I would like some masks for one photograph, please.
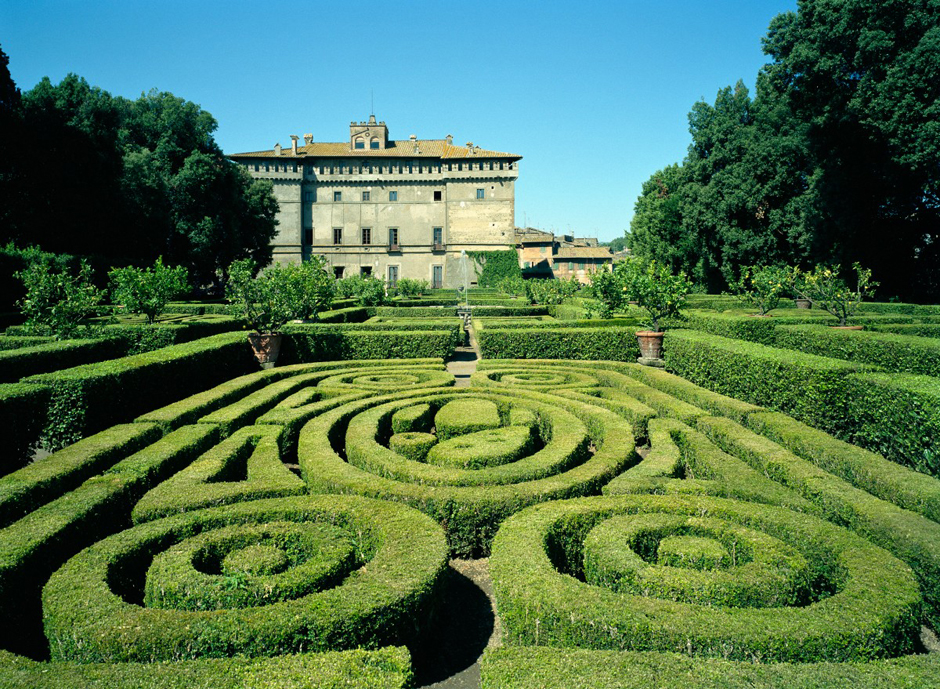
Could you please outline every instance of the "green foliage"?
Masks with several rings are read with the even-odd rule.
[[[373,307],[386,303],[385,285],[382,281],[371,276],[357,276],[353,275],[336,281],[336,295],[341,298],[353,298],[359,306]]]
[[[501,293],[510,295],[514,297],[527,297],[526,282],[521,275],[513,275],[504,277],[499,280],[496,286]]]
[[[92,269],[86,261],[82,260],[76,274],[64,267],[57,267],[51,260],[39,260],[31,263],[16,275],[25,285],[26,295],[18,304],[26,320],[26,325],[38,332],[49,332],[62,340],[72,336],[79,330],[80,322],[94,314],[104,295],[92,282]]]
[[[226,296],[236,307],[240,316],[250,327],[263,334],[279,332],[287,322],[300,317],[300,310],[311,303],[306,292],[307,278],[305,272],[297,268],[279,265],[270,266],[255,277],[258,268],[250,258],[233,262],[228,271],[229,278],[226,288]]]
[[[653,331],[660,332],[660,321],[665,318],[679,316],[684,300],[691,290],[691,284],[683,272],[676,274],[666,265],[651,261],[634,259],[617,264],[613,274],[617,284],[621,285],[621,291],[628,301],[635,301],[640,308],[646,311]],[[615,308],[613,300],[607,302],[608,296],[613,291],[608,284],[598,297],[612,310]]]
[[[501,281],[506,278],[521,278],[522,274],[519,265],[518,253],[513,249],[507,250],[481,251],[471,251],[467,252],[468,257],[472,259],[477,268],[477,282],[480,288],[499,287]]]
[[[435,328],[431,325],[423,329],[397,330],[391,323],[386,329],[366,330],[332,330],[329,325],[315,330],[308,326],[286,326],[283,330],[286,335],[279,360],[283,363],[303,363],[317,361],[368,359],[449,358],[457,344],[456,327]]]
[[[128,313],[141,314],[145,315],[149,324],[153,324],[157,318],[164,312],[168,303],[188,289],[188,270],[181,266],[172,267],[163,265],[162,257],[158,257],[153,267],[143,268],[130,267],[113,269],[108,273],[111,284],[112,302]]]
[[[47,386],[18,384],[0,384],[0,416],[4,421],[5,429],[0,438],[0,455],[5,459],[0,466],[0,475],[8,473],[18,468],[30,460],[33,446],[37,444],[40,433],[45,424],[50,392]]]
[[[314,256],[300,264],[288,264],[281,269],[288,271],[291,288],[286,291],[296,302],[290,307],[297,318],[314,321],[318,320],[319,313],[330,309],[336,290],[336,281],[332,273],[327,270],[325,258]]]
[[[640,355],[635,335],[638,327],[607,327],[541,328],[533,329],[519,328],[503,329],[498,326],[489,326],[477,333],[477,340],[484,357],[500,359],[568,359],[634,361]]]
[[[48,341],[41,344],[9,350],[0,351],[0,382],[15,382],[25,377],[126,355],[128,348],[127,343],[117,338],[95,339],[85,339]]]
[[[749,306],[757,308],[759,315],[766,315],[778,306],[782,295],[788,292],[790,288],[789,272],[784,268],[773,266],[743,266],[739,279],[730,283],[730,287],[740,301]]]
[[[625,651],[605,651],[552,647],[523,647],[503,646],[485,651],[481,665],[482,689],[621,689],[647,687],[662,689],[806,689],[894,689],[900,687],[913,688],[929,686],[940,669],[940,665],[932,654],[917,655],[904,658],[852,664],[823,662],[811,663],[757,663],[750,661],[692,658],[686,654]]]
[[[838,266],[829,267],[818,265],[811,271],[794,270],[792,279],[795,290],[802,298],[809,299],[812,303],[838,319],[840,326],[845,326],[848,320],[858,309],[863,299],[872,296],[879,283],[871,281],[871,270],[862,268],[860,264],[856,263],[852,265],[857,275],[856,287],[852,288],[839,276]]]
[[[524,281],[526,295],[531,304],[544,306],[559,305],[566,299],[575,295],[579,290],[581,286],[575,277],[569,280],[557,279],[532,279]]]
[[[419,279],[402,278],[397,281],[396,289],[399,295],[403,297],[413,297],[421,295],[429,291],[430,285],[427,280]]]

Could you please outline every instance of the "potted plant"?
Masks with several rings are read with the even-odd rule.
[[[615,269],[615,275],[622,284],[621,292],[625,300],[634,302],[647,313],[651,329],[636,332],[641,355],[639,363],[651,363],[660,361],[662,357],[663,332],[661,328],[661,320],[668,317],[678,316],[685,299],[691,290],[691,284],[684,273],[673,274],[669,266],[658,263],[654,260],[647,262],[636,259],[620,263]]]
[[[252,259],[244,259],[231,263],[225,297],[236,306],[240,316],[255,332],[249,333],[248,338],[256,357],[263,368],[273,367],[280,351],[282,336],[280,331],[287,322],[296,318],[300,313],[298,305],[302,300],[302,285],[296,270],[278,265],[271,266],[256,275],[257,267]]]
[[[111,282],[112,302],[129,313],[140,314],[145,316],[151,326],[164,311],[168,303],[175,297],[186,290],[188,286],[188,270],[184,267],[165,266],[160,256],[152,267],[142,269],[133,266],[122,268],[112,268],[108,275]]]
[[[785,268],[774,266],[755,266],[743,266],[740,278],[729,284],[735,297],[746,305],[758,309],[758,317],[768,317],[771,311],[777,307],[783,293],[787,290],[789,285],[788,272]]]
[[[290,307],[297,319],[303,322],[317,322],[320,312],[330,309],[337,290],[335,278],[328,269],[324,257],[314,256],[300,264],[289,264],[280,268],[288,273],[284,281],[290,285],[288,293],[292,303]]]
[[[793,271],[794,289],[801,298],[808,299],[815,305],[837,318],[840,323],[835,327],[861,330],[863,326],[848,326],[847,321],[858,309],[863,298],[872,296],[879,283],[871,281],[871,270],[863,268],[859,263],[854,263],[853,268],[857,275],[856,286],[853,290],[839,275],[839,268],[835,266],[829,267],[818,265],[811,271],[802,271],[798,268]]]

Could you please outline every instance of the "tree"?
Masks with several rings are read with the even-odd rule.
[[[19,303],[28,328],[40,334],[50,333],[61,340],[74,336],[83,320],[94,314],[97,306],[103,299],[105,293],[95,287],[92,280],[92,269],[86,261],[81,260],[77,271],[73,271],[56,260],[35,260],[17,274],[26,288],[26,295]]]
[[[142,314],[146,316],[148,324],[152,324],[164,311],[168,303],[175,297],[186,290],[188,286],[188,270],[181,266],[172,267],[164,265],[160,256],[152,267],[142,269],[133,267],[113,269],[108,273],[111,284],[112,302],[120,306],[130,313]]]

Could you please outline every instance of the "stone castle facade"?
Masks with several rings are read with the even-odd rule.
[[[324,256],[337,277],[368,274],[394,283],[401,278],[424,279],[438,287],[454,287],[458,280],[457,260],[463,251],[514,249],[514,186],[521,156],[482,149],[474,144],[454,145],[451,135],[439,140],[420,140],[413,136],[404,141],[388,139],[388,127],[371,116],[367,122],[351,122],[348,141],[337,143],[316,143],[308,133],[301,144],[298,136],[291,136],[291,147],[230,155],[231,160],[245,166],[254,178],[272,180],[279,207],[277,237],[272,241],[275,262],[299,262],[312,255]]]

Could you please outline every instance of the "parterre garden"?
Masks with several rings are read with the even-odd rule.
[[[629,309],[611,319],[585,319],[579,300],[551,307],[522,306],[495,296],[473,307],[474,334],[484,357],[466,387],[458,387],[443,363],[466,335],[444,296],[390,306],[358,307],[340,303],[317,324],[287,325],[280,365],[259,372],[244,341],[211,306],[179,305],[162,326],[110,326],[121,335],[76,342],[40,342],[12,331],[0,338],[0,390],[5,476],[0,477],[0,607],[3,615],[0,687],[404,687],[412,684],[412,655],[433,635],[447,590],[448,559],[488,557],[503,640],[482,658],[482,686],[489,688],[580,687],[930,687],[940,685],[940,656],[925,652],[924,635],[940,627],[940,339],[940,308],[866,304],[863,332],[834,331],[819,314],[784,307],[768,320],[748,317],[721,298],[692,297],[686,321],[672,323],[665,337],[666,371],[634,364],[639,317]],[[43,459],[23,464],[23,456],[40,439],[80,439]]]

